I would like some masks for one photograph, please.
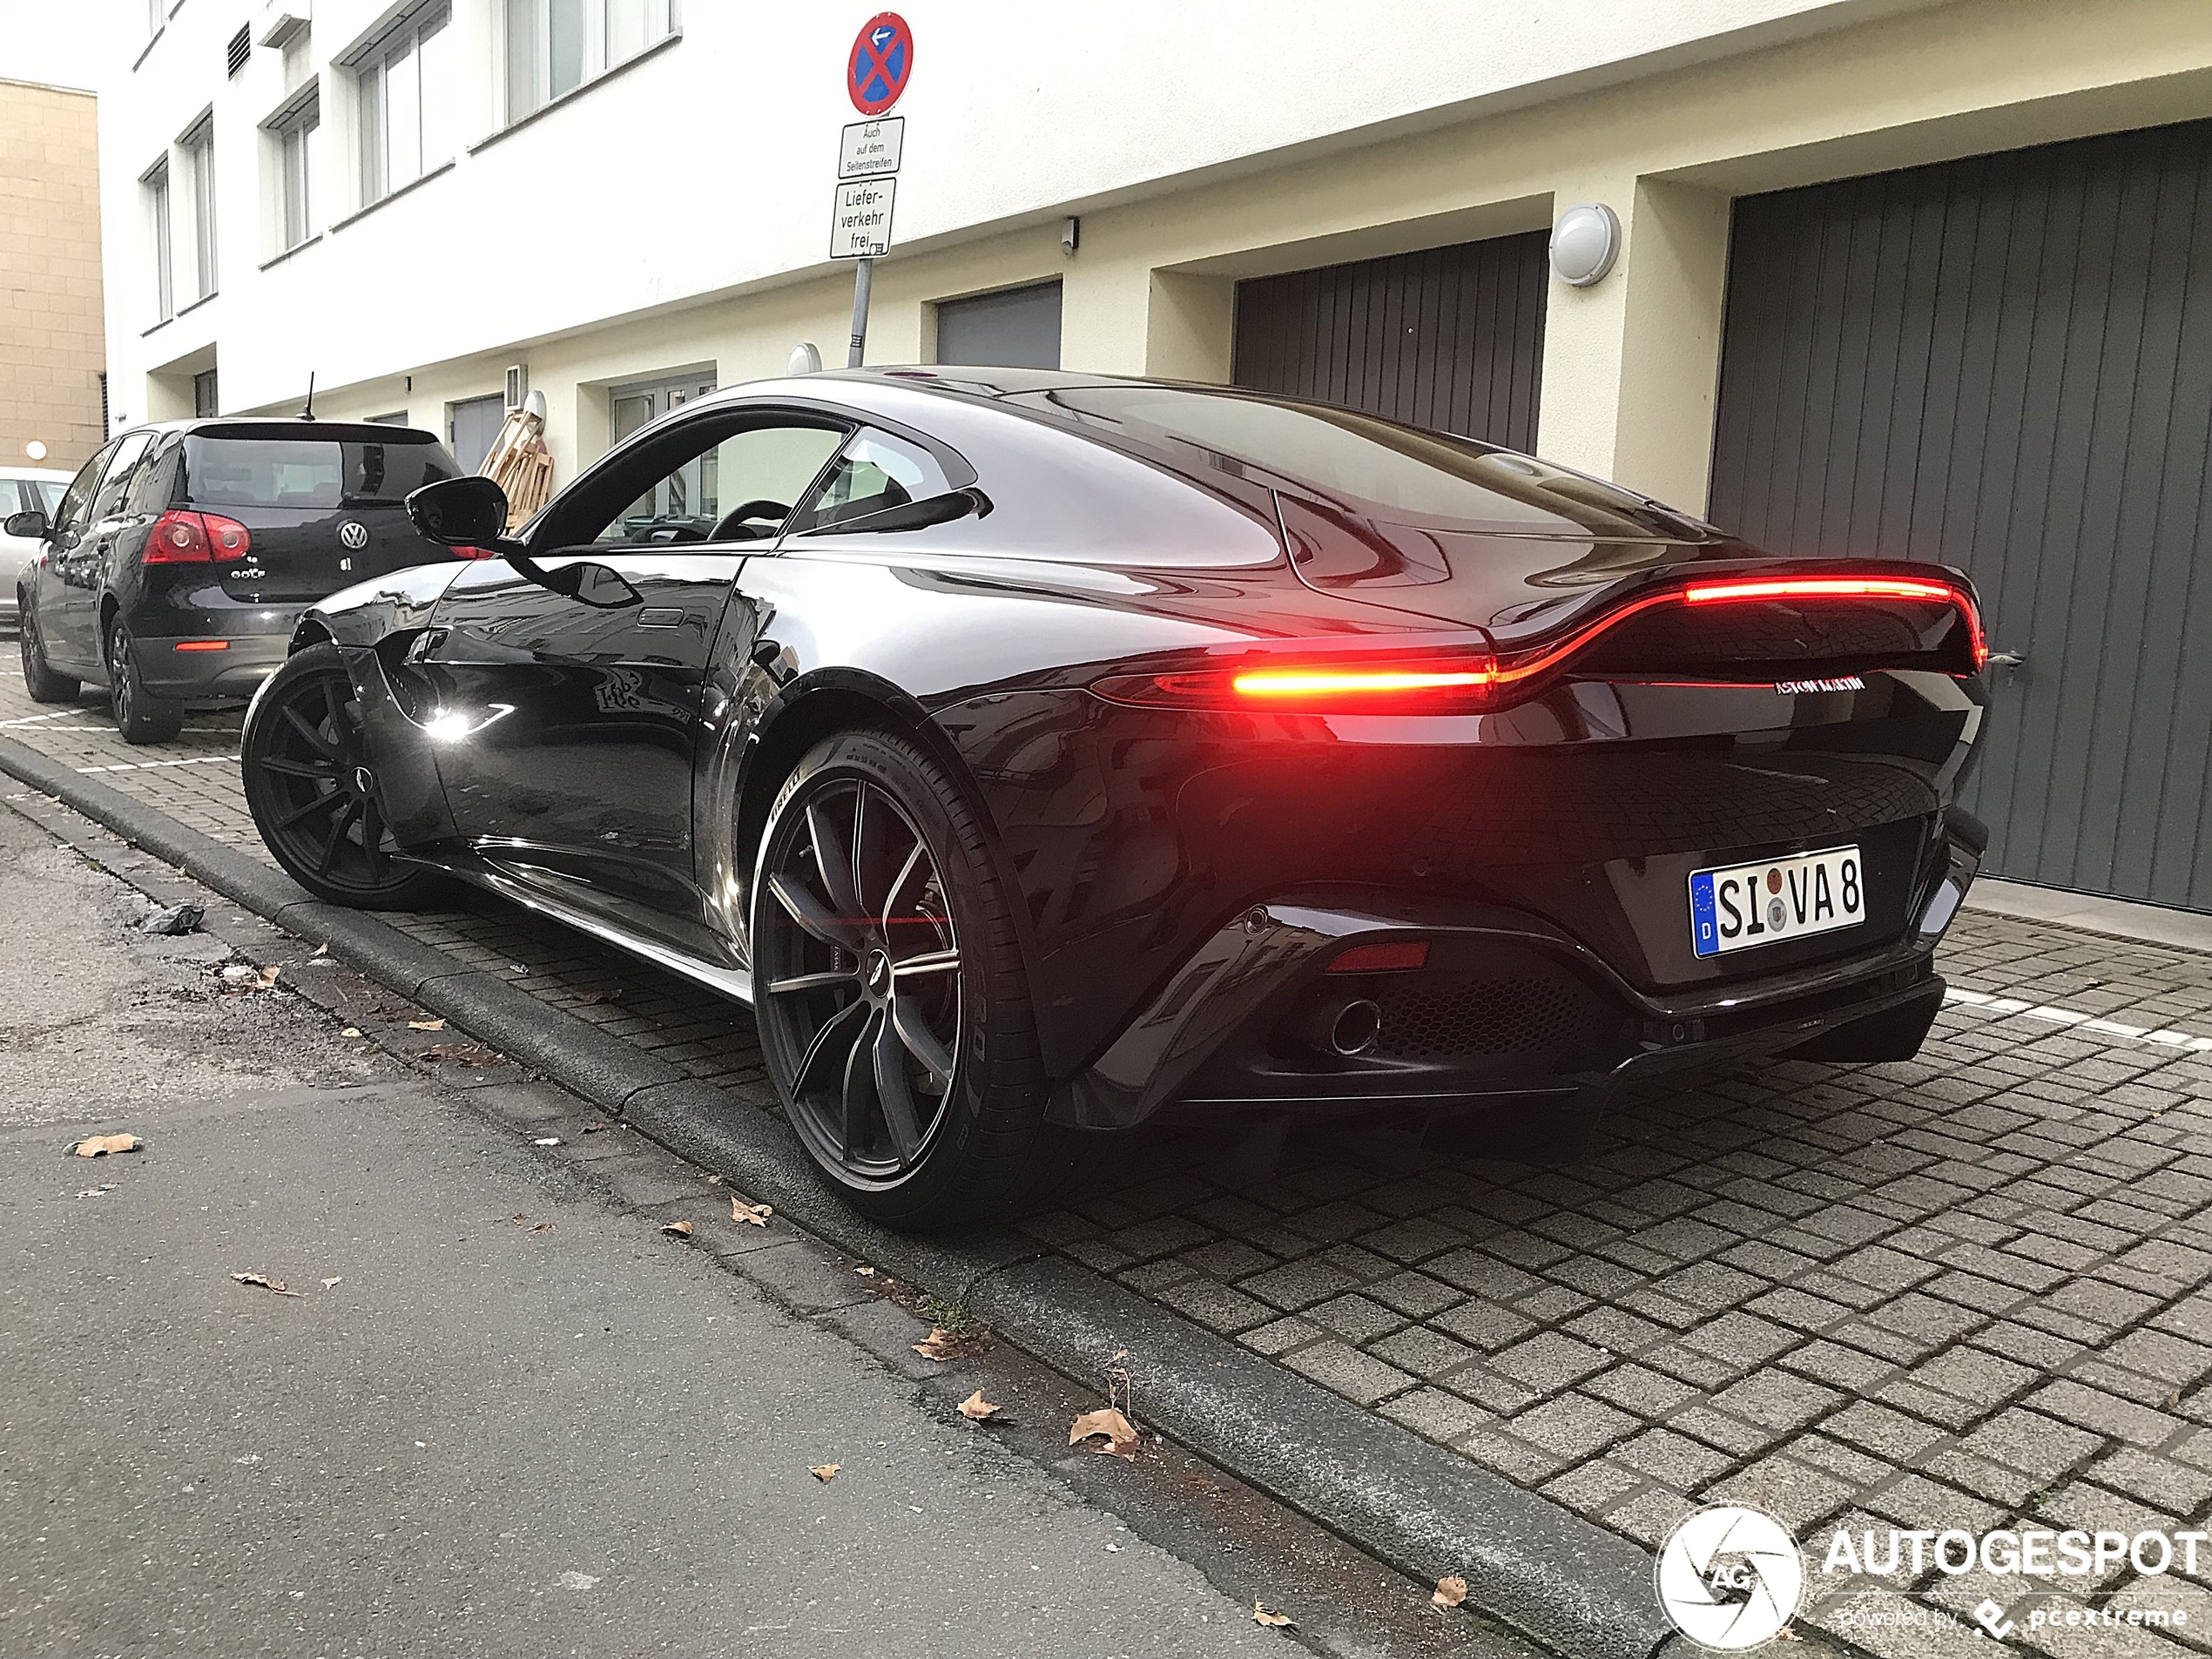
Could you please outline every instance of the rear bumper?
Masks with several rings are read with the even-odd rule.
[[[179,650],[179,645],[215,641],[217,635],[198,635],[185,639],[137,637],[132,641],[140,678],[148,692],[169,698],[247,698],[286,659],[289,632],[221,636],[221,649]]]
[[[1550,1097],[1563,1116],[1588,1123],[1626,1094],[1798,1049],[1836,1060],[1883,1060],[1912,1049],[1942,997],[1932,956],[1979,864],[1979,826],[1961,822],[1946,839],[1948,859],[1915,893],[1902,934],[1845,956],[1667,995],[1635,988],[1560,929],[1527,912],[1408,896],[1298,894],[1253,907],[1217,931],[1092,1064],[1055,1087],[1047,1114],[1054,1122],[1091,1129],[1128,1128],[1164,1112],[1188,1117],[1233,1112],[1410,1109],[1442,1113],[1489,1102]],[[1420,969],[1337,974],[1328,966],[1352,944],[1425,941],[1428,960]],[[1330,1043],[1339,1009],[1365,1004],[1353,1028],[1379,1027],[1371,1047],[1345,1054]]]

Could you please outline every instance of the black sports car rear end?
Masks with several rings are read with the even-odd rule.
[[[408,903],[432,868],[504,892],[756,1004],[771,1068],[802,1140],[840,1190],[892,1222],[944,1222],[1012,1202],[1068,1132],[1130,1127],[1156,1116],[1357,1111],[1435,1118],[1510,1103],[1483,1130],[1552,1154],[1570,1150],[1621,1091],[1777,1052],[1873,1061],[1912,1054],[1942,998],[1932,953],[1973,873],[1985,836],[1952,802],[1979,728],[1982,644],[1972,588],[1954,571],[1895,562],[1783,562],[1650,501],[1527,457],[1349,412],[1221,390],[1020,371],[896,370],[745,387],[644,430],[569,488],[496,561],[462,576],[416,571],[315,609],[247,729],[247,787],[271,846],[311,889],[358,903]],[[417,521],[452,541],[489,538],[503,506],[468,480],[418,496]],[[327,754],[291,742],[306,722]]]

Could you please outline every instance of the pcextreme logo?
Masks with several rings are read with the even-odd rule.
[[[1700,1646],[1714,1651],[1736,1653],[1772,1641],[1796,1615],[1804,1596],[1806,1572],[1804,1559],[1791,1531],[1771,1514],[1745,1506],[1719,1505],[1695,1511],[1678,1523],[1662,1546],[1655,1568],[1656,1595],[1669,1618],[1683,1635]]]

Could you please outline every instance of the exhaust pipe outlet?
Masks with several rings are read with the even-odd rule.
[[[1382,1033],[1382,1007],[1368,998],[1345,998],[1341,1003],[1332,998],[1306,1016],[1299,1034],[1313,1047],[1348,1059],[1372,1049]]]

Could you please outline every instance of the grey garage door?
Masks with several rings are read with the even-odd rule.
[[[1029,368],[1055,369],[1061,366],[1062,284],[1053,281],[940,303],[936,307],[937,361],[940,364]]]
[[[1545,233],[1533,233],[1243,281],[1237,290],[1233,381],[1240,386],[1335,403],[1527,451],[1535,441],[1548,278]]]
[[[1993,647],[2024,657],[2020,668],[1995,670],[1980,770],[1964,798],[1993,828],[1990,873],[2047,885],[2212,910],[2212,832],[2205,828],[2212,730],[2212,498],[2205,491],[2212,414],[2212,124],[2190,124],[2047,146],[1739,200],[1735,213],[1710,516],[1778,551],[1936,559],[1966,569],[1983,593]]]

